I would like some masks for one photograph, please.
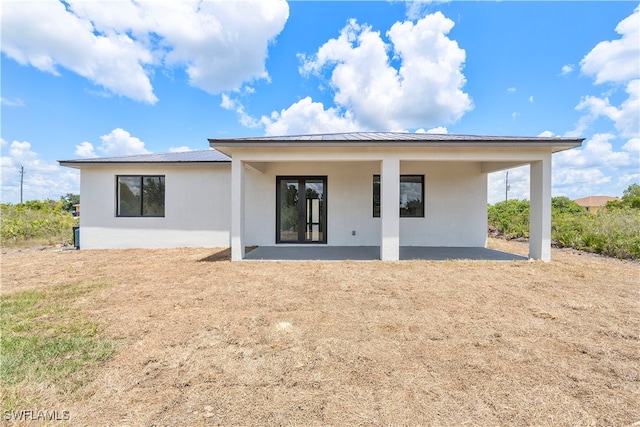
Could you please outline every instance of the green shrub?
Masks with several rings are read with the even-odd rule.
[[[64,203],[62,200],[58,202],[49,199],[42,201],[31,201],[21,204],[0,204],[1,223],[0,228],[0,241],[3,246],[26,244],[31,242],[50,243],[71,243],[73,239],[73,226],[77,225],[77,219],[73,217],[71,213],[63,210]]]
[[[640,209],[625,208],[627,209],[601,210],[595,215],[590,215],[590,220],[587,224],[583,233],[583,246],[577,248],[623,259],[640,259]]]
[[[509,238],[514,238],[523,237],[528,238],[529,234],[529,201],[525,200],[508,200],[510,201],[499,202],[494,205],[489,205],[488,210],[488,220],[490,225],[498,229],[499,232]]]
[[[552,198],[552,223],[551,238],[560,247],[570,247],[586,251],[623,259],[640,259],[640,209],[633,207],[636,199],[635,192],[628,190],[620,203],[616,203],[600,211],[596,214],[590,214],[574,202],[565,197]],[[489,225],[496,228],[499,232],[508,238],[528,237],[529,227],[529,202],[525,200],[511,200],[507,202],[501,202],[488,206],[488,217]]]

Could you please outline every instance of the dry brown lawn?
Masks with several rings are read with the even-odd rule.
[[[72,425],[431,425],[640,425],[640,265],[566,251],[553,250],[553,263],[529,262],[228,262],[228,252],[205,249],[78,251],[47,251],[4,252],[2,256],[2,293],[88,281],[107,284],[74,301],[76,309],[85,311],[102,324],[101,335],[118,341],[118,353],[97,369],[91,381],[73,394],[61,393],[54,384],[20,384],[35,408],[70,411]],[[494,240],[492,246],[526,254],[526,245]]]

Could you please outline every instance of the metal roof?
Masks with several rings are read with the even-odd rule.
[[[473,135],[417,133],[398,132],[353,132],[343,133],[250,137],[238,138],[209,138],[209,145],[229,155],[233,154],[228,150],[234,147],[334,147],[433,147],[459,148],[468,147],[507,147],[511,148],[530,147],[549,147],[553,153],[581,146],[584,138],[538,137]]]
[[[159,153],[135,155],[111,157],[101,157],[58,161],[61,165],[70,166],[77,165],[100,164],[124,164],[147,163],[207,163],[216,162],[220,163],[230,162],[231,160],[228,156],[214,149],[202,150],[168,153]]]
[[[299,146],[343,146],[347,147],[368,146],[414,146],[451,147],[460,146],[464,147],[477,146],[547,146],[554,147],[553,152],[580,146],[585,138],[535,137],[441,134],[397,132],[351,132],[347,133],[313,134],[301,135],[245,137],[239,138],[212,138],[208,140],[211,147],[254,146],[274,147]],[[196,163],[229,163],[232,159],[222,152],[214,149],[182,152],[145,154],[111,157],[102,157],[66,160],[59,160],[60,165],[73,167],[87,165],[139,164]]]

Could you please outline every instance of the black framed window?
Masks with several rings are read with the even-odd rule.
[[[424,217],[424,175],[400,175],[400,186],[399,213],[400,217]],[[380,175],[373,175],[373,217],[380,217]]]
[[[165,213],[165,176],[117,176],[117,210],[116,215],[119,217],[164,217]]]

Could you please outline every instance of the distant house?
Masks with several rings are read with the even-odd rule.
[[[588,196],[574,200],[577,204],[585,208],[587,212],[594,213],[600,210],[606,206],[607,202],[617,200],[619,199],[617,197],[607,196]]]
[[[232,261],[244,259],[246,246],[294,247],[303,252],[305,246],[379,248],[379,259],[398,261],[401,247],[485,248],[487,236],[487,174],[523,165],[530,165],[530,226],[529,257],[550,261],[551,203],[551,158],[553,153],[581,146],[583,138],[507,137],[416,133],[358,132],[292,136],[209,139],[210,150],[189,152],[59,161],[61,165],[80,169],[82,214],[80,221],[81,248],[231,247]]]

